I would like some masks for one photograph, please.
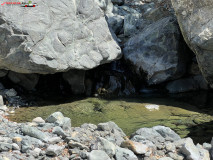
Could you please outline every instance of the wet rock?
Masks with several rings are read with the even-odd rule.
[[[61,153],[64,148],[64,147],[56,145],[51,145],[47,148],[46,155],[53,156],[58,156],[60,153],[61,155]]]
[[[37,84],[39,79],[39,75],[35,74],[22,74],[10,71],[8,75],[8,77],[13,83],[18,84],[27,90],[30,90],[34,89]]]
[[[116,155],[115,153],[116,160],[138,160],[137,156],[130,150],[125,148],[116,147]]]
[[[88,158],[88,160],[101,160],[99,159],[104,160],[110,160],[110,158],[104,151],[98,150],[94,150],[90,152]]]
[[[49,141],[48,140],[48,136],[43,132],[34,127],[26,126],[28,125],[23,125],[21,128],[21,132],[25,134],[26,135],[36,138],[37,138],[45,142]]]
[[[194,144],[191,138],[186,138],[184,143],[181,149],[181,151],[187,158],[189,160],[193,159],[194,160],[200,160],[201,157],[200,156],[199,150],[198,149]]]
[[[33,119],[32,122],[39,123],[37,124],[41,123],[45,123],[45,122],[41,117],[37,117]]]
[[[123,142],[122,141],[121,147],[130,149],[132,151],[136,154],[144,154],[148,151],[148,147],[145,145],[141,143],[132,141],[131,140],[127,140]]]

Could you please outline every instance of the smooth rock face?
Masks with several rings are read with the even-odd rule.
[[[124,56],[126,60],[130,62],[134,67],[135,72],[140,76],[146,73],[147,75],[146,77],[148,84],[158,84],[167,80],[177,78],[183,75],[185,71],[184,64],[183,54],[180,50],[180,35],[177,23],[173,17],[166,17],[155,22],[150,25],[144,29],[138,34],[128,40],[124,46]]]
[[[29,7],[27,8],[16,5],[5,6],[0,8],[0,36],[1,34],[0,44],[1,48],[0,53],[0,68],[11,70],[20,73],[37,73],[46,74],[66,71],[70,69],[83,69],[85,70],[93,68],[101,64],[109,62],[121,57],[121,49],[115,41],[112,36],[109,29],[102,10],[93,0],[65,0],[53,1],[55,0],[45,1],[39,0],[35,2],[39,5],[32,9]],[[3,0],[2,3],[7,1]]]
[[[211,87],[213,87],[213,63],[212,64],[213,58],[213,5],[212,0],[204,0],[200,1],[194,0],[172,0],[172,4],[175,10],[181,30],[185,40],[190,48],[193,50],[196,55],[198,63],[202,73],[208,82],[212,85]]]

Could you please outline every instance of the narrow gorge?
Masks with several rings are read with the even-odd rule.
[[[213,26],[213,0],[72,0],[31,0],[2,0],[0,10],[0,160],[82,160],[86,159],[91,160],[213,160]]]

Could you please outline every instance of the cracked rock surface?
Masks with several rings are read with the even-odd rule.
[[[0,68],[14,71],[20,73],[35,73],[46,74],[60,72],[64,72],[70,69],[81,69],[85,70],[93,68],[101,64],[109,62],[121,57],[121,49],[113,38],[111,34],[104,16],[104,13],[94,0],[60,0],[56,1],[52,0],[46,1],[38,0],[35,2],[39,5],[34,8],[28,7],[22,7],[19,5],[5,5],[0,7]],[[6,0],[1,1],[6,3]]]

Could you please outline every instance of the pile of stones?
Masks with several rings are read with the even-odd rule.
[[[199,144],[195,145],[191,138],[187,138],[181,139],[174,131],[167,127],[161,126],[156,126],[152,128],[143,128],[139,129],[128,138],[123,131],[113,122],[100,123],[97,125],[85,123],[79,127],[71,127],[71,119],[63,116],[62,112],[56,112],[52,114],[45,120],[40,117],[33,119],[32,122],[22,123],[11,122],[6,115],[8,108],[3,103],[1,98],[0,117],[0,160],[31,160],[35,159],[48,160],[81,160],[85,159],[92,160],[166,160],[210,160],[210,154],[212,150],[212,144],[205,143],[202,145]]]

